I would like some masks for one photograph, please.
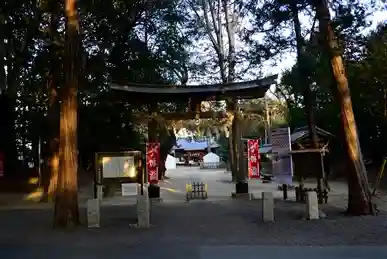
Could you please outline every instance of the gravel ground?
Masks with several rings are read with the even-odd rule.
[[[112,206],[103,208],[101,214],[101,228],[92,230],[82,227],[76,230],[63,233],[51,229],[51,222],[53,214],[51,210],[19,211],[0,211],[0,242],[24,242],[38,244],[47,244],[60,241],[64,244],[85,244],[112,245],[118,242],[127,245],[133,245],[152,242],[165,244],[228,245],[330,245],[387,245],[387,214],[383,212],[377,217],[368,216],[360,217],[345,217],[340,214],[336,207],[326,207],[324,210],[328,216],[324,219],[312,221],[302,220],[303,205],[280,201],[276,201],[276,223],[262,223],[260,201],[225,200],[216,202],[200,201],[189,203],[161,203],[152,205],[152,219],[153,228],[147,230],[133,229],[128,225],[135,222],[135,206]]]
[[[312,253],[315,259],[357,259],[370,258],[381,259],[387,258],[387,195],[383,192],[376,201],[381,211],[378,216],[346,217],[342,213],[345,209],[347,196],[345,183],[333,182],[328,204],[321,205],[320,209],[326,214],[326,218],[312,221],[304,220],[306,205],[293,202],[293,192],[289,192],[289,201],[281,201],[281,192],[276,190],[276,184],[262,184],[256,181],[250,181],[250,190],[259,198],[261,191],[272,191],[276,196],[275,213],[276,222],[264,223],[261,219],[261,200],[234,200],[229,197],[234,185],[227,180],[228,176],[223,173],[213,171],[207,175],[204,171],[198,172],[192,169],[184,175],[161,183],[164,202],[151,204],[151,229],[137,229],[129,227],[136,222],[136,212],[133,199],[125,197],[106,199],[101,210],[101,229],[88,229],[82,226],[74,230],[62,231],[52,229],[53,212],[50,205],[34,205],[34,211],[23,205],[23,210],[12,207],[0,210],[0,258],[9,258],[46,259],[54,257],[58,259],[90,258],[97,259],[165,258],[210,259],[222,258],[265,259],[295,259]],[[193,173],[208,183],[210,198],[205,201],[184,202],[184,185]],[[85,210],[82,205],[80,209],[83,223],[85,220]],[[81,194],[83,201],[87,199],[89,194]],[[173,193],[166,189],[175,189]]]

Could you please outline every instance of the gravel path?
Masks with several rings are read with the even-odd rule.
[[[102,213],[101,229],[90,230],[82,227],[73,232],[64,234],[51,229],[52,211],[48,210],[28,211],[0,211],[0,241],[39,243],[45,244],[60,241],[65,244],[87,244],[106,245],[118,242],[123,244],[130,245],[153,242],[166,244],[224,245],[353,245],[387,245],[387,214],[383,212],[377,217],[368,216],[362,217],[343,217],[334,206],[327,213],[327,218],[313,221],[302,220],[302,205],[289,202],[276,201],[276,222],[270,224],[261,222],[261,210],[260,201],[229,200],[214,202],[199,201],[188,204],[184,203],[152,204],[152,221],[154,228],[147,230],[131,229],[128,224],[135,223],[135,206],[119,206],[103,207]]]
[[[0,210],[0,258],[26,258],[30,259],[67,258],[97,259],[114,258],[161,258],[214,259],[218,258],[227,259],[240,257],[244,259],[295,259],[310,253],[314,254],[315,259],[362,259],[367,257],[361,254],[366,252],[373,258],[378,259],[387,258],[387,209],[386,194],[382,193],[381,198],[376,200],[381,210],[378,216],[346,217],[341,214],[346,204],[346,185],[339,182],[331,184],[333,190],[328,203],[319,207],[327,215],[324,219],[312,221],[303,220],[306,205],[293,202],[276,199],[275,223],[262,223],[261,200],[234,200],[229,198],[233,185],[227,181],[219,180],[213,174],[203,180],[208,181],[211,197],[206,201],[195,201],[188,203],[183,202],[184,193],[163,191],[165,202],[152,204],[151,215],[152,228],[145,230],[130,228],[130,224],[136,223],[136,212],[133,200],[123,197],[105,201],[101,211],[101,229],[88,229],[82,226],[74,230],[63,232],[52,229],[53,212],[50,206],[41,206],[35,210],[24,209],[20,210],[14,209]],[[279,198],[282,193],[277,191],[275,183],[265,185],[252,181],[249,189],[259,195],[262,190],[275,192],[275,197]],[[165,188],[183,189],[187,178],[181,177],[162,184]],[[85,210],[81,205],[81,216],[84,223]],[[291,192],[289,198],[294,199]],[[304,248],[310,245],[314,248]]]

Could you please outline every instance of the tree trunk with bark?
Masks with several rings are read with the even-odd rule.
[[[5,16],[4,14],[0,14],[0,94],[2,94],[6,89],[6,76],[5,67],[6,47],[4,41],[5,43]]]
[[[55,219],[54,226],[68,228],[79,224],[78,195],[78,190],[77,169],[78,165],[77,144],[77,116],[78,102],[77,97],[79,64],[78,60],[79,44],[79,27],[75,0],[66,0],[65,5],[66,10],[67,26],[65,49],[65,65],[66,84],[63,90],[60,107],[60,129],[59,152],[60,156],[59,161],[59,173],[56,198],[55,203]]]
[[[314,98],[309,82],[309,73],[305,49],[305,40],[302,35],[301,30],[301,24],[299,18],[299,12],[298,7],[296,2],[291,4],[291,7],[296,41],[297,59],[297,72],[299,81],[303,90],[303,100],[305,107],[309,137],[310,141],[310,147],[314,149],[319,149],[318,139],[315,122],[314,114],[313,110]],[[322,188],[324,182],[326,186],[328,181],[324,181],[323,173],[320,169],[320,171],[316,171],[318,193],[322,193]],[[321,162],[321,158],[319,153],[316,153],[312,159],[314,160],[312,164],[316,166],[312,168],[318,168]],[[303,177],[301,174],[299,177],[300,188],[303,188]],[[319,196],[319,198],[323,196]],[[318,201],[322,202],[321,200]]]
[[[46,125],[48,126],[49,130],[46,135],[48,144],[46,145],[45,162],[46,167],[43,171],[43,183],[45,195],[45,199],[50,200],[54,200],[57,186],[59,169],[59,124],[58,117],[59,109],[58,94],[56,85],[57,81],[57,67],[59,66],[58,62],[57,53],[58,49],[55,43],[57,38],[58,16],[58,6],[56,2],[53,2],[51,13],[49,31],[50,42],[49,51],[49,61],[50,69],[47,82],[47,89],[49,93],[49,99],[47,120]]]
[[[219,73],[222,83],[229,83],[235,80],[236,57],[235,52],[235,30],[237,23],[235,8],[235,3],[227,0],[204,0],[200,2],[203,12],[202,17],[193,7],[193,10],[198,18],[203,24],[210,40],[213,48],[217,56],[219,69]],[[233,133],[234,123],[234,111],[229,110],[229,131],[230,133],[228,138],[229,148],[229,160],[233,181],[236,177],[236,171],[238,167],[236,157],[237,155],[235,149],[235,134]],[[224,37],[224,28],[227,34],[228,51],[227,53]],[[235,106],[235,100],[230,100],[229,106]]]
[[[326,0],[314,0],[314,4],[319,22],[320,32],[322,32],[324,48],[330,60],[332,73],[337,86],[334,92],[339,103],[341,111],[341,121],[345,139],[349,164],[348,172],[348,207],[347,212],[352,215],[376,214],[376,208],[372,201],[372,197],[367,177],[366,170],[363,159],[359,142],[357,128],[354,116],[348,82],[339,43],[333,30],[332,23],[329,10],[328,5]]]
[[[235,11],[233,7],[233,3],[231,3],[227,0],[222,0],[223,11],[226,23],[226,28],[228,43],[228,53],[227,57],[228,65],[228,71],[227,80],[223,80],[223,83],[230,83],[235,81],[235,68],[236,64],[235,47],[235,30],[236,22]],[[240,159],[240,155],[238,150],[240,149],[241,134],[238,133],[238,127],[240,127],[241,120],[238,120],[237,116],[235,113],[235,107],[237,104],[237,100],[232,100],[233,103],[231,104],[234,114],[232,124],[232,133],[229,138],[229,147],[231,155],[232,180],[236,182],[243,172],[243,167],[241,167]]]
[[[0,134],[0,152],[2,152],[4,156],[4,175],[6,179],[17,177],[15,170],[17,165],[17,153],[15,141],[16,137],[15,128],[15,99],[14,95],[11,95],[10,90],[7,86],[7,75],[5,69],[6,64],[5,59],[9,53],[7,51],[7,47],[4,40],[5,40],[6,27],[5,26],[6,14],[0,14],[0,111],[1,109],[0,116],[1,121]],[[8,71],[10,69],[8,66]]]
[[[306,63],[307,61],[305,57],[306,54],[304,50],[305,46],[305,41],[301,33],[301,26],[298,15],[298,10],[297,3],[293,3],[291,7],[292,11],[293,18],[294,28],[296,39],[297,58],[298,74],[299,81],[304,91],[304,102],[306,114],[307,116],[308,128],[311,142],[310,143],[312,148],[318,148],[318,139],[315,124],[313,109],[314,97],[313,99],[312,92],[308,80],[309,73],[307,67],[306,69],[307,64]]]

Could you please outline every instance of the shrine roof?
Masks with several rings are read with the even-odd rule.
[[[294,142],[302,139],[306,137],[309,137],[309,131],[307,126],[303,126],[303,127],[296,128],[292,134],[291,135],[291,141]],[[315,127],[317,135],[319,135],[325,137],[334,137],[334,135],[327,131],[316,126]]]
[[[150,84],[141,84],[131,83],[127,85],[110,84],[110,88],[115,91],[130,93],[132,97],[137,97],[144,96],[149,97],[153,96],[159,99],[187,98],[192,97],[199,97],[203,98],[212,97],[217,97],[224,98],[231,97],[243,99],[246,98],[259,98],[263,97],[272,84],[275,84],[278,77],[278,75],[274,75],[255,80],[222,84],[191,85],[182,86],[176,85]]]
[[[187,151],[203,150],[207,149],[208,145],[208,141],[199,141],[183,139],[178,139],[176,145],[172,148],[175,150],[179,150],[181,149]],[[219,147],[219,145],[214,143],[215,144],[211,144],[211,146],[212,148],[217,147]]]

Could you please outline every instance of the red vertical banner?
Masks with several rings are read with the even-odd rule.
[[[158,182],[158,171],[160,159],[160,143],[154,142],[152,143],[147,143],[146,148],[146,161],[148,177],[148,182],[151,184],[157,184]]]
[[[259,144],[259,140],[257,139],[252,139],[247,141],[248,151],[248,166],[249,178],[252,179],[259,179],[260,177],[260,170],[259,172],[260,166],[260,161]]]
[[[0,177],[4,177],[4,169],[5,159],[4,152],[0,151]]]

